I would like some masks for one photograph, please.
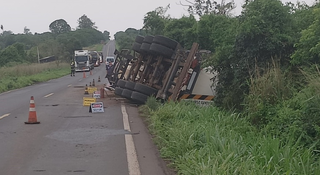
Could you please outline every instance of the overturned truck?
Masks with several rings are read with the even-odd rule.
[[[193,100],[200,103],[212,102],[215,94],[213,78],[215,75],[205,69],[201,68],[201,63],[204,55],[209,54],[209,51],[198,49],[199,45],[197,43],[193,43],[191,50],[186,50],[177,42],[169,38],[160,35],[158,36],[137,36],[132,46],[132,50],[127,50],[115,51],[116,59],[116,64],[114,69],[112,78],[109,82],[116,84],[115,90],[115,94],[140,103],[145,103],[150,96],[153,96],[158,99],[164,101],[170,100],[175,101],[184,99],[185,100]]]

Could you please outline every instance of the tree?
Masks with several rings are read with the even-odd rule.
[[[24,30],[24,34],[31,34],[30,29],[28,29],[25,25]]]
[[[227,104],[238,109],[241,109],[245,95],[249,93],[249,87],[250,77],[256,77],[258,72],[263,75],[263,69],[268,67],[272,62],[274,60],[278,62],[279,61],[282,68],[289,65],[289,57],[293,50],[293,34],[291,26],[293,21],[290,15],[288,7],[283,5],[280,0],[255,0],[246,5],[241,16],[239,17],[240,23],[232,53],[227,59],[227,64],[222,69],[218,76],[219,82],[217,88],[217,95],[215,99],[218,105]]]
[[[143,24],[144,24],[143,29],[144,30],[145,30],[147,34],[152,35],[162,35],[164,30],[166,21],[167,21],[171,18],[169,16],[165,16],[165,14],[170,7],[170,3],[167,7],[163,8],[164,7],[159,7],[157,8],[153,11],[147,13],[144,17]]]
[[[94,28],[92,29],[97,29],[97,27],[93,25],[95,25],[94,21],[93,23],[90,18],[88,18],[85,14],[79,18],[78,21],[78,29],[89,29]]]
[[[164,30],[164,35],[174,40],[175,40],[181,44],[181,46],[187,49],[190,49],[194,41],[195,43],[196,41],[198,36],[197,35],[197,22],[193,15],[191,15],[188,17],[185,16],[179,19],[172,19],[166,23]]]
[[[110,39],[110,32],[105,30],[103,33],[105,40],[109,41]]]
[[[230,2],[226,3],[225,0],[221,0],[221,3],[219,4],[218,5],[217,1],[209,0],[195,0],[195,2],[192,2],[188,0],[185,1],[190,4],[187,5],[180,2],[180,4],[183,6],[187,6],[188,8],[188,12],[193,15],[204,16],[202,15],[212,14],[221,15],[225,15],[229,16],[231,11],[236,8],[234,1],[235,0],[233,0]]]
[[[306,64],[304,65],[309,65],[310,63],[314,63],[319,64],[320,62],[320,37],[319,39],[320,33],[320,19],[319,21],[320,15],[320,8],[315,8],[313,11],[314,22],[306,29],[301,32],[302,35],[299,41],[296,45],[297,50],[295,52],[292,56],[292,63],[297,65]]]
[[[59,34],[69,32],[71,31],[71,28],[69,24],[63,19],[59,19],[54,21],[49,25],[49,27],[50,31],[54,34]]]

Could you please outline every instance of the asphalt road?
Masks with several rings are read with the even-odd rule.
[[[82,72],[76,73],[75,77],[66,76],[61,78],[0,94],[0,175],[62,175],[66,174],[105,175],[129,175],[133,174],[152,175],[174,174],[166,168],[164,161],[159,157],[159,153],[154,145],[141,117],[139,117],[137,106],[115,95],[110,90],[103,98],[96,100],[103,103],[105,112],[97,113],[89,113],[89,107],[83,105],[83,97],[92,97],[84,94],[84,87],[94,81],[99,90],[105,82],[105,67],[103,63],[100,67],[96,67],[91,73],[86,72],[84,77]],[[37,118],[40,124],[29,125],[25,124],[29,117],[30,97],[34,97]],[[109,53],[114,52],[114,42],[110,41],[104,48]],[[97,82],[100,76],[101,82]]]

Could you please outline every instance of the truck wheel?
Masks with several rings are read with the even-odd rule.
[[[150,45],[152,44],[148,43],[142,43],[140,49],[142,52],[146,53],[150,53]]]
[[[120,88],[125,88],[125,85],[127,81],[125,80],[119,79],[117,82],[117,86],[122,87]]]
[[[137,37],[136,35],[135,42],[142,44],[142,43],[144,39],[144,37],[140,35],[138,35]]]
[[[156,43],[152,43],[150,46],[150,51],[151,51],[158,54],[171,59],[172,56],[174,52],[173,50],[167,47]]]
[[[158,92],[158,90],[154,88],[148,86],[140,83],[136,83],[134,87],[134,90],[141,93],[146,95],[149,96],[153,96],[153,95],[155,96]]]
[[[116,87],[114,92],[115,94],[116,95],[121,96],[123,89],[124,88]]]
[[[154,36],[150,35],[147,36],[146,35],[143,41],[144,43],[148,43],[151,44],[153,42]]]
[[[169,48],[175,50],[178,44],[178,42],[169,38],[159,35],[158,35],[154,37],[153,40],[154,43],[160,44]]]
[[[130,90],[134,90],[135,85],[136,83],[135,82],[127,81],[125,85],[125,89],[126,88]]]
[[[136,42],[135,42],[132,47],[132,51],[133,50],[139,53],[142,51],[140,50],[141,44]]]
[[[133,91],[131,97],[131,99],[138,102],[143,104],[146,103],[146,102],[148,98],[149,97],[141,93]]]
[[[121,96],[127,98],[127,99],[131,99],[131,94],[132,96],[133,91],[128,89],[123,89]]]

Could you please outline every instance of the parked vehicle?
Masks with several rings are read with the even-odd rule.
[[[89,71],[93,69],[94,68],[94,64],[92,58],[92,56],[90,55],[88,50],[76,50],[74,51],[75,55],[75,59],[74,57],[75,63],[75,70],[76,72],[83,71]]]
[[[90,51],[90,55],[92,56],[92,62],[94,63],[94,67],[96,67],[100,66],[100,56],[98,52],[96,51]]]
[[[215,94],[213,78],[215,75],[209,71],[200,67],[203,57],[211,52],[204,50],[198,50],[199,45],[197,43],[193,43],[191,50],[185,50],[178,42],[166,37],[158,35],[159,36],[137,36],[131,50],[121,50],[120,52],[116,51],[117,61],[114,72],[114,79],[110,81],[116,84],[115,90],[115,94],[144,104],[149,96],[153,96],[163,101],[170,100],[174,101],[184,99],[189,99],[200,102],[212,102]]]

